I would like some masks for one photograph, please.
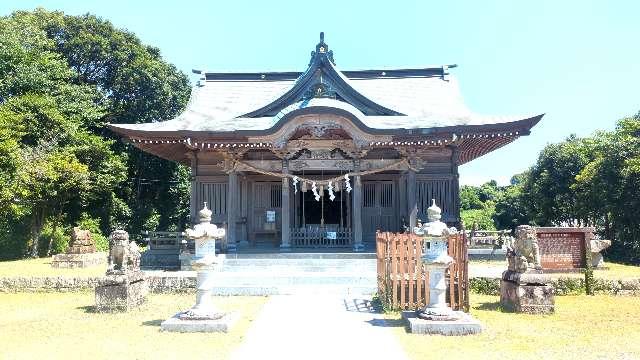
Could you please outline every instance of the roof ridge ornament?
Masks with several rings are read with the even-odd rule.
[[[328,45],[324,41],[324,32],[320,32],[320,41],[316,46],[316,50],[311,52],[311,59],[309,65],[310,67],[316,59],[323,56],[327,58],[335,66],[335,61],[333,55],[333,51],[329,49]]]

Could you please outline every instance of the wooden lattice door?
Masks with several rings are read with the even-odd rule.
[[[366,181],[362,183],[363,189],[363,209],[362,214],[363,240],[372,242],[375,237],[376,231],[397,231],[397,213],[395,203],[395,187],[393,181]]]
[[[282,186],[281,182],[253,182],[251,202],[252,202],[252,215],[251,238],[253,242],[261,242],[264,240],[272,242],[276,245],[279,244],[281,224],[281,220]],[[267,216],[267,212],[275,212],[275,222],[270,222]]]

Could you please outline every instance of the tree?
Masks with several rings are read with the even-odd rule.
[[[149,224],[177,230],[188,221],[189,169],[152,156],[120,142],[105,127],[106,123],[147,122],[172,118],[183,108],[189,98],[190,86],[186,76],[161,58],[159,50],[145,45],[134,35],[92,15],[74,16],[38,9],[34,11],[19,11],[0,19],[0,231],[0,247],[17,248],[16,234],[31,244],[30,255],[38,252],[38,235],[46,223],[54,233],[58,225],[67,228],[83,219],[97,219],[103,233],[120,226],[134,233]],[[31,229],[25,235],[22,226],[27,221]],[[21,252],[1,251],[2,256]]]
[[[191,89],[187,76],[162,59],[159,49],[145,45],[132,33],[116,28],[109,22],[92,15],[74,16],[39,9],[32,13],[17,13],[17,16],[35,16],[43,26],[48,38],[54,42],[58,53],[64,57],[75,75],[75,82],[95,86],[101,94],[100,103],[104,105],[106,111],[93,128],[95,133],[113,139],[114,135],[102,126],[107,123],[141,123],[169,119],[177,115],[187,103]],[[171,228],[175,229],[182,228],[187,221],[188,203],[178,199],[188,198],[190,187],[188,169],[178,164],[161,159],[143,152],[129,145],[117,144],[116,153],[126,154],[128,181],[116,191],[116,195],[111,201],[120,211],[113,210],[111,215],[101,214],[106,228],[113,228],[117,224],[126,224],[131,232],[138,233],[153,214],[160,214],[159,225],[165,229]]]
[[[571,136],[562,143],[548,145],[542,150],[536,163],[529,171],[523,188],[529,208],[529,212],[533,215],[535,223],[542,226],[549,226],[564,223],[572,223],[583,219],[577,201],[575,190],[571,187],[575,182],[576,177],[589,160],[589,153],[585,145],[584,141],[574,136]]]
[[[88,206],[90,201],[97,201],[109,194],[124,180],[124,156],[115,154],[111,148],[114,142],[91,133],[98,126],[105,113],[99,90],[93,85],[74,82],[75,74],[61,55],[57,53],[55,44],[41,27],[43,22],[31,13],[18,13],[8,17],[0,18],[0,79],[0,139],[0,151],[4,156],[0,163],[0,179],[4,188],[0,194],[0,203],[3,217],[0,222],[8,232],[0,237],[14,237],[23,232],[11,231],[21,228],[20,222],[29,221],[30,256],[38,256],[40,233],[47,222],[51,223],[54,231],[65,222],[73,223]],[[0,244],[14,244],[17,242],[0,239]],[[52,250],[49,242],[47,254]]]

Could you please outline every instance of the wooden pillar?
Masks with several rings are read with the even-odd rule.
[[[236,230],[238,217],[237,214],[239,192],[238,181],[238,176],[236,171],[232,170],[228,175],[227,212],[227,252],[233,252],[237,250],[237,232]]]
[[[238,189],[238,193],[241,200],[239,203],[239,209],[237,209],[238,216],[238,220],[242,220],[239,229],[240,237],[238,245],[242,247],[246,247],[249,246],[248,237],[247,215],[248,199],[247,200],[248,192],[248,183],[245,175],[243,174],[239,182]]]
[[[364,246],[362,240],[363,235],[362,222],[362,185],[361,176],[357,175],[354,178],[352,203],[353,202],[352,210],[353,218],[353,235],[354,245],[353,250],[357,252],[364,251]],[[354,164],[354,172],[359,173],[360,169],[360,161],[355,159]]]
[[[417,199],[416,186],[417,188],[416,172],[410,168],[407,175],[407,184],[406,188],[407,194],[407,204],[408,226],[411,232],[417,224],[417,211],[418,213],[417,204]]]
[[[198,194],[197,173],[198,175],[197,167],[198,165],[197,152],[191,150],[187,155],[191,161],[191,173],[190,178],[191,182],[190,197],[190,220],[189,222],[193,225],[197,223],[197,213],[199,209],[198,206],[202,207],[205,204],[198,204]],[[211,204],[208,205],[211,206]]]
[[[281,218],[281,240],[280,251],[290,251],[291,247],[290,242],[290,192],[288,178],[283,176],[282,181]],[[288,174],[288,167],[287,160],[283,160],[282,173],[284,174]]]
[[[452,214],[455,218],[455,226],[459,228],[461,227],[460,206],[461,206],[460,199],[459,179],[458,162],[459,154],[459,150],[457,146],[453,146],[452,151],[452,175],[453,173],[452,185],[453,209]]]

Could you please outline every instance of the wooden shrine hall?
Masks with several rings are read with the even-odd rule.
[[[376,230],[399,232],[415,225],[417,218],[425,218],[432,199],[443,209],[443,221],[453,225],[459,223],[459,194],[458,167],[530,133],[531,128],[540,121],[542,115],[527,117],[494,117],[474,114],[464,105],[455,78],[448,72],[457,65],[411,68],[340,71],[322,33],[305,72],[222,73],[195,71],[201,76],[184,111],[176,119],[142,124],[109,124],[112,130],[143,151],[190,166],[192,171],[191,220],[205,201],[213,213],[213,222],[227,227],[226,248],[232,250],[239,246],[276,246],[283,250],[312,247],[347,248],[359,251],[374,243]]]

